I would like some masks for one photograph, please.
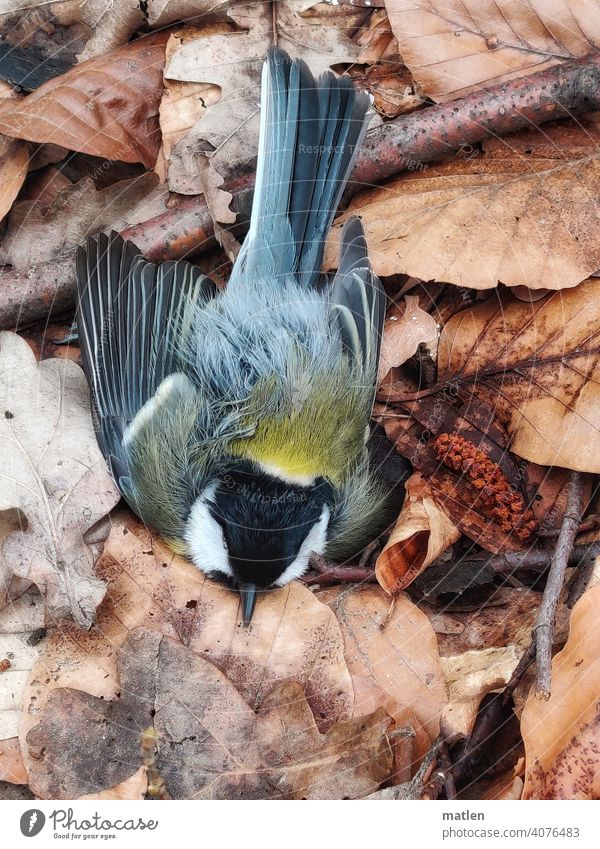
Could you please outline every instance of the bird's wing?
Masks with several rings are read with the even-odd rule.
[[[86,246],[79,248],[77,256],[78,302],[77,316],[83,364],[90,384],[98,442],[115,478],[127,498],[129,473],[124,439],[141,421],[148,422],[157,403],[172,389],[181,390],[182,381],[189,380],[185,375],[185,364],[179,352],[195,305],[212,297],[216,290],[213,283],[198,269],[183,260],[153,264],[142,257],[136,246],[113,233],[88,238]]]
[[[365,376],[370,376],[374,384],[381,343],[386,304],[386,296],[382,285],[371,269],[362,223],[358,217],[348,219],[343,229],[338,269],[333,281],[331,293],[331,317],[339,332],[345,352],[361,369]]]

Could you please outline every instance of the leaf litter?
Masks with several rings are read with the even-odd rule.
[[[326,568],[261,599],[251,629],[240,629],[238,599],[172,553],[122,507],[96,447],[77,349],[58,345],[69,324],[0,336],[1,429],[10,471],[0,486],[0,779],[28,785],[39,798],[453,798],[594,798],[599,733],[594,719],[596,573],[590,547],[597,541],[596,500],[585,510],[597,482],[596,273],[600,265],[594,192],[597,163],[597,120],[593,113],[461,149],[440,163],[397,164],[406,174],[356,194],[338,218],[327,253],[327,267],[335,267],[335,239],[347,214],[362,216],[375,269],[390,295],[377,403],[382,471],[406,496],[395,525],[351,567],[352,581],[328,585]],[[414,110],[428,113],[427,98],[450,104],[463,92],[528,75],[535,100],[536,72],[597,49],[593,20],[558,51],[539,14],[463,19],[464,12],[399,2],[334,6],[299,0],[262,4],[150,0],[145,11],[146,28],[175,27],[128,41],[141,22],[139,5],[123,0],[118,22],[96,6],[31,9],[18,26],[24,51],[58,59],[39,68],[48,77],[25,96],[6,83],[0,93],[0,146],[3,288],[17,287],[56,265],[67,269],[74,247],[90,233],[112,228],[159,233],[169,256],[181,256],[193,242],[194,218],[208,213],[230,256],[237,246],[226,229],[235,222],[235,180],[252,176],[257,145],[260,70],[267,47],[276,42],[319,72],[333,66],[375,96],[374,132]],[[548,702],[534,696],[530,637],[549,592],[554,592],[552,691]],[[578,473],[580,535],[567,562],[567,587],[545,584],[567,513],[571,469]],[[202,259],[212,271],[225,265],[222,252]],[[511,25],[528,50],[517,49],[507,36]]]

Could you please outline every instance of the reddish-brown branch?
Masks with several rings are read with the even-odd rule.
[[[375,570],[359,566],[353,567],[338,566],[331,563],[321,556],[313,553],[311,557],[310,564],[311,568],[318,574],[314,575],[308,575],[302,579],[307,584],[332,585],[347,582],[355,583],[376,582]]]

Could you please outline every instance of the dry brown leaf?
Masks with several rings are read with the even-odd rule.
[[[510,643],[509,646],[468,651],[459,655],[442,657],[440,662],[448,690],[449,702],[443,713],[441,721],[442,732],[447,740],[453,740],[469,736],[473,729],[481,701],[486,694],[504,687],[508,682],[522,655],[522,648]]]
[[[32,590],[11,601],[0,612],[0,661],[5,660],[10,663],[10,667],[0,674],[0,741],[17,736],[25,689],[31,670],[41,655],[44,648],[43,638],[37,641],[36,634],[41,634],[44,623],[44,606],[43,599],[37,591]],[[2,761],[0,757],[0,771],[2,768]]]
[[[9,32],[17,30],[20,44],[30,44],[32,35],[45,34],[48,42],[43,53],[61,56],[65,49],[70,52],[73,43],[85,42],[85,47],[79,58],[83,60],[106,53],[127,43],[130,37],[144,22],[144,17],[138,0],[71,0],[48,3],[44,0],[3,0],[0,26],[8,26]]]
[[[300,682],[321,731],[352,716],[354,698],[351,678],[344,659],[344,642],[333,612],[302,585],[295,583],[259,599],[251,629],[241,628],[237,594],[205,578],[191,563],[175,556],[161,541],[153,542],[148,532],[130,513],[118,513],[97,568],[98,576],[107,582],[107,598],[98,611],[97,626],[87,634],[67,622],[49,636],[43,656],[35,666],[27,684],[19,733],[28,770],[32,765],[24,739],[30,729],[40,720],[50,693],[57,688],[73,688],[105,700],[114,699],[120,690],[116,664],[129,631],[141,625],[180,641],[199,656],[217,665],[251,706],[257,709],[270,689],[289,678]]]
[[[595,189],[600,179],[600,138],[597,127],[591,126],[549,128],[546,145],[538,150],[539,131],[512,137],[508,141],[486,146],[485,153],[466,160],[456,158],[442,165],[428,167],[356,196],[348,209],[334,224],[324,260],[327,268],[335,267],[342,224],[350,215],[359,214],[364,223],[374,270],[381,276],[403,273],[425,280],[433,279],[476,289],[494,288],[499,283],[555,290],[575,286],[600,267],[600,231]]]
[[[599,387],[600,280],[591,278],[575,288],[556,293],[535,303],[524,303],[505,293],[455,315],[443,328],[438,347],[439,386],[450,385],[476,392],[478,400],[495,408],[496,415],[511,436],[511,451],[537,464],[600,473],[600,402]]]
[[[574,0],[557,0],[551,3],[524,4],[517,0],[510,0],[501,4],[444,0],[386,0],[386,8],[403,57],[427,96],[441,102],[454,99],[469,92],[541,70],[556,64],[597,50],[600,46],[600,16],[594,6],[588,4],[582,7]]]
[[[12,738],[0,741],[0,781],[16,784],[27,784],[27,774],[23,762],[18,737]]]
[[[220,88],[211,84],[173,80],[164,78],[164,92],[159,109],[159,118],[162,137],[163,153],[166,162],[170,159],[172,149],[194,126],[209,106],[218,101],[220,97]],[[171,58],[184,42],[196,38],[207,38],[219,32],[225,32],[229,29],[226,24],[222,24],[198,29],[191,28],[171,34],[167,43],[165,53],[165,68],[169,65]]]
[[[460,537],[460,532],[457,528],[435,501],[430,486],[419,472],[413,474],[406,483],[406,495],[402,509],[389,539],[376,562],[376,573],[378,582],[389,595],[395,596],[408,586],[411,582]]]
[[[44,143],[52,143],[76,151],[127,162],[141,162],[148,167],[154,166],[160,145],[158,111],[163,89],[162,75],[167,33],[157,33],[137,40],[108,54],[82,63],[61,76],[50,80],[28,96],[17,102],[3,102],[0,112],[0,132],[15,138]]]
[[[440,664],[436,637],[424,614],[404,595],[398,596],[390,617],[390,602],[380,589],[370,586],[323,589],[318,598],[331,606],[339,622],[344,638],[346,659],[354,687],[354,716],[367,715],[382,706],[399,727],[407,730],[407,736],[399,735],[394,744],[395,765],[394,782],[408,781],[439,734],[441,713],[447,702],[447,695]]]
[[[139,769],[142,756],[140,746],[143,730],[153,725],[159,745],[154,763],[172,798],[356,798],[375,791],[389,776],[394,763],[386,732],[393,722],[382,709],[369,716],[338,723],[325,734],[320,733],[300,685],[292,681],[283,682],[268,694],[255,714],[229,680],[214,665],[181,644],[140,627],[129,634],[119,660],[120,697],[108,702],[71,689],[55,689],[49,698],[40,723],[27,734],[27,745],[35,756],[29,771],[30,784],[42,798],[76,798],[119,785]],[[81,756],[83,740],[85,756]]]
[[[569,637],[563,649],[554,658],[552,664],[552,692],[549,701],[538,700],[532,688],[521,718],[521,731],[525,745],[526,763],[524,798],[535,799],[600,799],[600,715],[598,711],[598,701],[600,690],[600,631],[598,627],[598,611],[600,607],[600,584],[596,583],[585,592],[572,611]]]
[[[95,793],[83,794],[79,799],[86,800],[144,800],[148,787],[148,780],[146,772],[146,767],[142,766],[132,775],[117,785],[109,789]]]
[[[153,27],[165,26],[167,24],[182,21],[194,20],[195,22],[201,22],[207,16],[225,9],[228,4],[228,0],[147,0],[147,16],[149,25]],[[201,21],[195,21],[200,17]]]
[[[107,229],[122,230],[165,212],[168,198],[167,188],[160,185],[157,177],[149,172],[138,177],[118,182],[104,189],[96,190],[92,178],[85,178],[60,190],[49,207],[45,207],[35,200],[24,200],[14,205],[9,218],[7,231],[0,246],[0,262],[9,264],[17,269],[26,269],[34,265],[50,261],[85,241],[86,236]]]
[[[29,146],[27,142],[13,139],[0,135],[0,219],[2,219],[10,209],[27,175],[29,158]]]
[[[400,366],[415,354],[420,344],[434,341],[437,337],[437,326],[434,317],[420,307],[418,295],[405,295],[404,304],[393,304],[388,311],[385,322],[380,354],[378,381],[381,382],[390,369]]]
[[[0,487],[0,511],[18,511],[21,527],[3,538],[0,557],[8,571],[36,584],[46,598],[47,619],[51,621],[70,616],[83,627],[89,628],[105,591],[105,584],[95,576],[94,564],[104,537],[100,522],[120,498],[97,445],[89,407],[89,392],[83,371],[69,360],[47,360],[38,364],[27,343],[15,334],[3,331],[0,337],[0,454],[5,459]]]
[[[220,87],[221,99],[209,108],[190,132],[175,145],[171,152],[168,179],[171,190],[185,194],[196,194],[203,191],[195,163],[198,153],[206,153],[214,170],[231,178],[252,166],[258,147],[260,80],[265,54],[276,32],[278,46],[288,51],[294,57],[302,55],[315,75],[336,64],[357,61],[360,49],[350,38],[343,24],[345,13],[355,14],[355,10],[329,9],[320,3],[314,12],[315,0],[282,0],[274,5],[250,3],[229,4],[228,16],[239,27],[233,32],[212,35],[207,39],[202,35],[184,43],[171,57],[165,68],[165,79],[207,84]]]

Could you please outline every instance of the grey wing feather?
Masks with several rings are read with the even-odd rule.
[[[379,357],[386,304],[386,294],[381,283],[371,270],[366,241],[360,219],[353,217],[344,225],[338,269],[332,283],[331,298],[331,315],[338,328],[344,348],[354,362],[361,364],[363,372],[374,379]]]
[[[183,261],[153,264],[143,258],[136,246],[113,233],[88,238],[87,245],[78,249],[77,258],[78,301],[77,316],[83,364],[91,388],[95,425],[99,444],[117,482],[127,488],[127,456],[122,444],[126,428],[168,375],[186,368],[178,355],[177,339],[185,332],[185,324],[190,315],[189,307],[214,295],[215,286],[199,269]]]

